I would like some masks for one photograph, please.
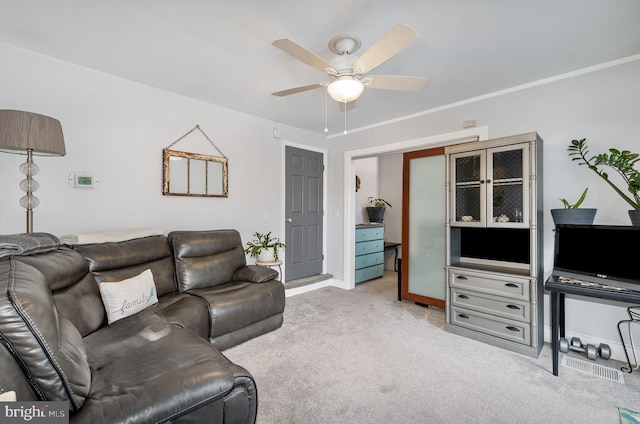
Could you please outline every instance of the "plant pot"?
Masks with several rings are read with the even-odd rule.
[[[636,209],[632,210],[629,210],[628,212],[631,222],[632,225],[635,226],[640,226],[640,210],[634,210]]]
[[[275,261],[275,257],[274,250],[272,249],[264,249],[266,250],[261,250],[256,259],[259,262],[273,262]]]
[[[562,224],[584,224],[589,225],[593,224],[597,209],[583,208],[579,208],[575,209],[552,209],[551,214],[555,225]]]
[[[369,218],[369,222],[378,223],[382,223],[383,221],[386,210],[386,207],[366,207]]]

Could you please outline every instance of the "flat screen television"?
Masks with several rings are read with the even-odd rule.
[[[640,290],[640,252],[637,248],[640,237],[640,227],[631,226],[586,225],[562,224],[555,227],[554,275],[578,279],[608,285],[615,285],[633,290]]]
[[[460,256],[466,260],[482,262],[482,261],[497,262],[528,265],[530,261],[530,229],[481,228],[469,227],[464,227],[459,229],[460,241]]]

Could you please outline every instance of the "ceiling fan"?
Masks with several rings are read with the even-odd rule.
[[[410,91],[417,91],[425,85],[427,79],[422,77],[390,75],[367,75],[373,70],[403,50],[419,38],[419,34],[411,27],[400,22],[385,34],[360,56],[353,54],[361,47],[361,41],[357,36],[346,34],[337,35],[330,40],[328,48],[337,55],[328,61],[287,38],[275,40],[272,44],[276,47],[305,63],[325,73],[332,79],[328,82],[319,82],[271,93],[275,96],[286,96],[319,88],[326,87],[328,94],[342,106],[347,107],[347,103],[354,101],[361,95],[365,87],[379,89]]]

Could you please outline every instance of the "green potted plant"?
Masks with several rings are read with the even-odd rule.
[[[585,165],[602,179],[633,208],[629,213],[630,218],[633,225],[640,225],[640,172],[634,167],[640,159],[640,155],[626,150],[619,150],[615,148],[610,148],[608,153],[601,153],[589,158],[589,153],[585,138],[578,140],[572,140],[568,148],[569,156],[574,156],[572,160],[577,161],[579,165]],[[605,167],[609,168],[616,172],[626,187],[623,189],[610,179],[608,174],[602,169]]]
[[[562,198],[560,199],[564,206],[564,209],[551,209],[551,214],[555,225],[562,224],[586,224],[590,225],[593,223],[597,209],[593,208],[579,208],[585,199],[589,188],[585,188],[582,194],[577,201],[573,204],[566,199]]]
[[[393,207],[390,203],[383,199],[379,198],[370,197],[368,198],[369,206],[367,207],[367,211],[369,218],[369,222],[382,223],[383,221],[386,210],[386,206]]]
[[[247,246],[244,251],[251,256],[255,258],[259,262],[273,262],[279,259],[278,253],[278,249],[286,247],[284,243],[280,242],[278,237],[271,237],[271,232],[264,234],[256,232],[252,235],[256,238],[251,241],[247,242]]]

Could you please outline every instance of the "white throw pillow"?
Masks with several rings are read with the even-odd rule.
[[[0,393],[0,402],[15,402],[16,400],[16,392],[14,391],[10,391],[8,392]]]
[[[105,307],[108,319],[108,324],[137,313],[158,302],[157,293],[151,270],[148,269],[138,275],[118,282],[103,282],[99,284],[100,293]]]

